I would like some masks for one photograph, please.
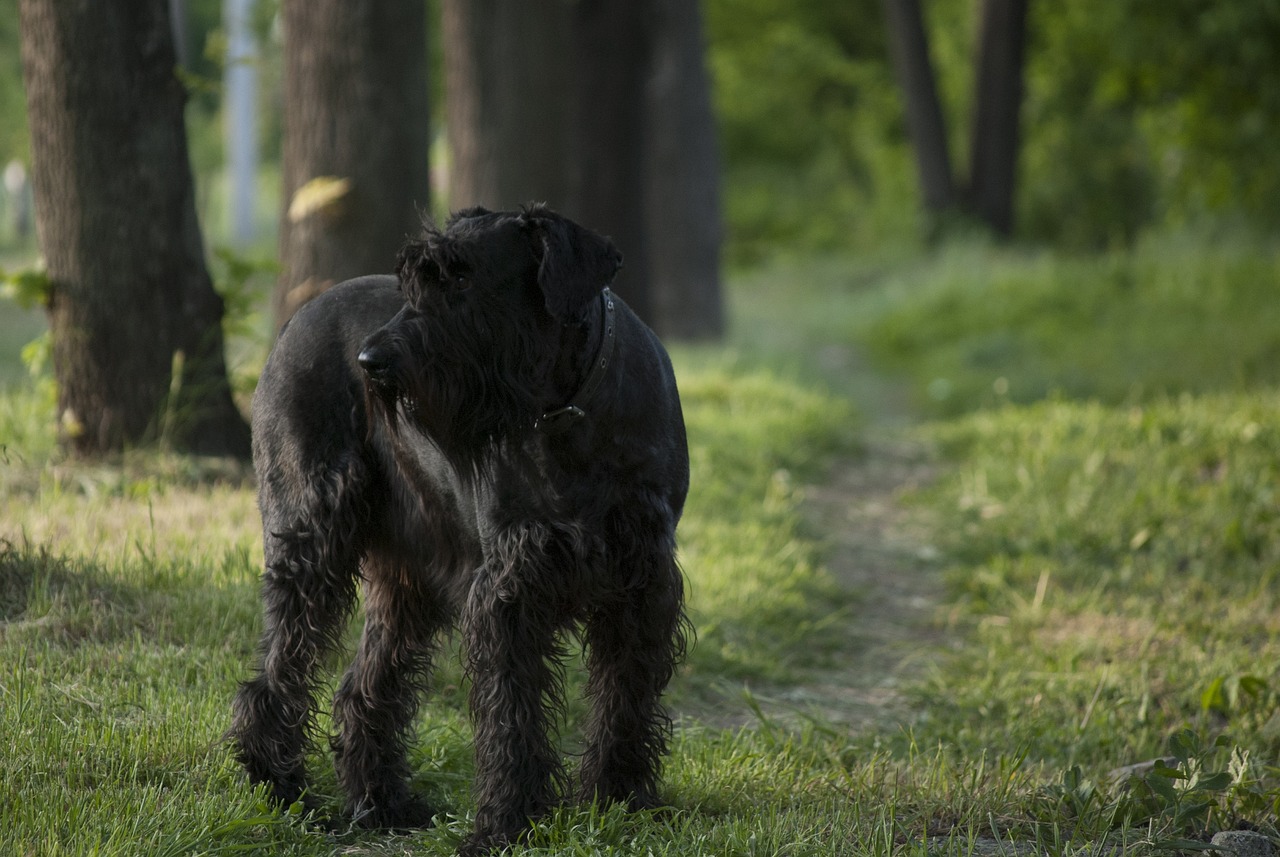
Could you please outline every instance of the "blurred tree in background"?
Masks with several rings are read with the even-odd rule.
[[[1026,83],[1020,127],[1022,140],[1014,235],[1079,249],[1128,242],[1143,229],[1168,227],[1208,217],[1239,216],[1266,226],[1279,221],[1280,146],[1280,65],[1273,61],[1280,41],[1280,5],[1270,0],[1175,0],[1083,0],[1066,4],[1032,4],[1027,21]],[[798,252],[843,249],[864,250],[923,231],[919,213],[903,202],[921,197],[907,141],[904,109],[892,76],[882,7],[874,0],[706,0],[717,108],[724,143],[730,260],[742,264],[783,246]],[[922,6],[944,122],[951,128],[967,128],[971,117],[980,4],[923,0]],[[952,163],[968,162],[970,142],[952,133],[947,154]]]
[[[40,297],[49,317],[59,425],[67,446],[87,456],[111,453],[142,442],[163,440],[184,451],[248,457],[249,429],[233,402],[225,366],[221,325],[223,302],[214,290],[205,264],[182,114],[186,95],[177,74],[168,0],[74,3],[57,0],[21,0],[21,55],[34,157],[33,168],[40,242],[47,259],[47,282]]]
[[[342,0],[283,0],[284,114],[280,256],[283,271],[275,295],[274,310],[277,329],[305,302],[339,281],[370,273],[391,273],[400,246],[420,229],[421,213],[429,207],[429,104],[426,6],[421,0],[385,0],[355,4]]]
[[[1077,247],[1129,241],[1143,227],[1180,224],[1216,215],[1241,215],[1268,228],[1280,223],[1280,61],[1280,4],[1270,0],[1168,0],[1121,0],[1089,3],[1037,4],[1032,11],[1028,98],[1024,235]]]
[[[614,287],[639,314],[665,337],[691,339],[719,336],[723,329],[719,265],[721,238],[718,147],[705,67],[703,35],[698,5],[682,0],[593,0],[589,2],[484,0],[444,0],[443,23],[449,151],[449,206],[479,205],[507,209],[532,201],[542,201],[614,238],[626,261]]]

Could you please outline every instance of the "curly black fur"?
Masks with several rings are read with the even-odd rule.
[[[461,850],[476,854],[512,841],[549,808],[566,799],[618,801],[635,808],[657,806],[659,774],[672,726],[660,699],[690,638],[673,539],[689,483],[683,419],[670,362],[654,334],[617,300],[615,353],[605,380],[584,404],[587,415],[562,434],[547,436],[534,429],[540,415],[574,398],[604,337],[598,297],[622,263],[612,242],[538,205],[519,212],[465,211],[403,248],[395,277],[366,277],[339,285],[304,308],[286,327],[265,368],[254,402],[254,449],[265,538],[264,621],[260,669],[237,694],[229,735],[241,764],[281,802],[305,799],[305,765],[318,673],[364,587],[365,626],[356,656],[335,694],[332,747],[349,818],[368,828],[429,825],[433,811],[409,791],[406,744],[440,633],[460,626],[475,730],[477,816],[475,830]],[[593,707],[575,788],[553,741],[563,709],[564,639],[575,628],[588,647],[588,691]]]

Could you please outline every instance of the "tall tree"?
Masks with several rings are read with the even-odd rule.
[[[892,62],[904,100],[907,127],[916,157],[917,169],[924,205],[929,212],[937,217],[953,207],[956,201],[953,173],[949,152],[947,130],[937,92],[936,79],[929,51],[927,33],[919,0],[883,0]]]
[[[892,58],[905,102],[908,128],[915,149],[923,199],[926,209],[937,217],[956,207],[982,221],[1000,236],[1012,234],[1025,52],[1027,0],[982,0],[980,40],[976,57],[975,88],[971,127],[970,168],[967,183],[962,185],[955,180],[948,152],[947,132],[938,100],[934,73],[930,61],[927,35],[919,0],[883,0]]]
[[[720,161],[705,54],[700,3],[685,0],[656,0],[653,51],[647,103],[648,183],[645,192],[653,296],[655,325],[664,335],[686,340],[720,337],[725,329],[720,277],[720,252],[723,235],[721,219]]]
[[[32,142],[38,232],[49,278],[47,300],[60,419],[65,441],[77,452],[96,455],[162,436],[178,448],[202,453],[248,455],[249,429],[232,401],[225,366],[221,330],[222,302],[214,290],[204,262],[183,120],[185,93],[175,73],[176,58],[167,0],[22,0],[19,4],[23,69]]]
[[[718,336],[723,327],[719,277],[720,213],[718,151],[702,42],[700,4],[686,0],[527,0],[444,0],[447,105],[451,156],[450,205],[506,207],[530,200],[541,200],[613,237],[626,259],[614,288],[661,334],[683,338]]]
[[[455,208],[477,205],[506,210],[527,202],[542,201],[568,213],[570,188],[567,170],[570,135],[570,86],[569,37],[570,5],[561,0],[443,0],[442,29],[445,59],[447,126],[451,160],[448,191],[449,205]]]
[[[657,325],[649,259],[651,244],[647,230],[646,200],[649,145],[646,109],[646,86],[652,59],[654,0],[580,0],[573,4],[571,31],[574,72],[570,179],[572,183],[575,216],[613,238],[626,258],[615,287],[628,303],[649,325]]]
[[[977,61],[974,112],[971,128],[970,179],[967,208],[1001,235],[1008,236],[1013,231],[1017,164],[1019,147],[1019,123],[1023,91],[1023,76],[1026,30],[1027,0],[983,0],[979,52]]]
[[[361,274],[391,270],[403,240],[418,230],[419,211],[429,208],[429,96],[427,84],[426,6],[422,0],[373,0],[357,3],[340,0],[284,0],[282,7],[284,34],[284,138],[282,189],[285,209],[281,221],[280,250],[283,273],[277,288],[275,306],[277,324],[281,326],[302,303],[338,281]]]

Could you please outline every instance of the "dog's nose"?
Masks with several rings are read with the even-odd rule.
[[[388,350],[377,345],[368,345],[359,352],[357,360],[362,369],[371,379],[378,380],[384,379],[391,373],[392,365],[392,359]]]

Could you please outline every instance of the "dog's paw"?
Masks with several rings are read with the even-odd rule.
[[[460,857],[488,857],[488,855],[499,853],[511,842],[511,838],[495,833],[482,833],[477,831],[466,838],[460,843],[457,852]]]
[[[433,825],[435,812],[427,802],[415,796],[411,795],[395,803],[368,807],[361,807],[352,813],[353,825],[360,828],[399,831],[409,831],[427,828]]]

